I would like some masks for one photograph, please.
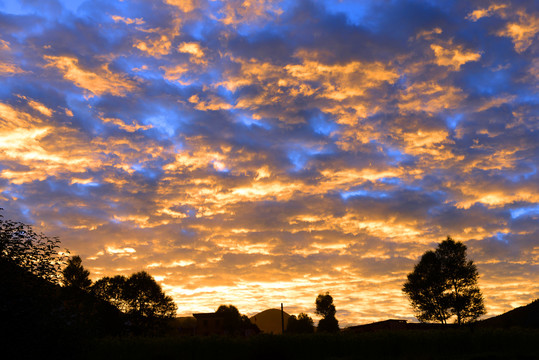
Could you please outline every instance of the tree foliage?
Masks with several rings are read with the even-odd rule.
[[[244,335],[247,331],[251,331],[258,332],[258,327],[252,323],[246,315],[242,315],[236,307],[232,305],[220,305],[216,312],[220,316],[223,318],[223,328],[225,332],[230,335]]]
[[[172,298],[166,295],[160,286],[148,272],[141,271],[133,274],[127,279],[123,293],[124,298],[128,304],[129,312],[137,316],[149,318],[173,318],[176,314],[177,308]]]
[[[59,248],[60,240],[56,237],[48,237],[41,233],[36,233],[31,226],[20,222],[9,220],[4,220],[2,215],[0,215],[0,256],[3,261],[7,261],[25,269],[33,274],[49,281],[57,285],[61,278],[61,271],[66,262],[68,251],[59,252]]]
[[[107,301],[124,313],[128,313],[129,309],[127,303],[124,298],[124,290],[127,279],[125,276],[119,275],[111,277],[104,277],[96,281],[92,286],[91,291],[95,296],[99,298]]]
[[[92,291],[96,296],[109,302],[125,313],[131,315],[136,318],[159,319],[166,319],[173,318],[176,314],[177,308],[172,298],[164,293],[161,287],[154,279],[151,275],[146,272],[143,271],[132,274],[129,278],[119,275],[112,277],[105,277],[96,281],[92,287]]]
[[[68,260],[67,265],[62,272],[63,277],[62,282],[65,287],[71,287],[78,288],[84,290],[88,290],[92,284],[90,277],[89,279],[90,272],[83,267],[81,258],[77,255],[72,257]]]
[[[338,332],[339,328],[338,321],[335,316],[336,312],[336,309],[333,303],[333,299],[329,292],[324,293],[326,294],[319,294],[316,300],[316,314],[323,317],[319,322],[318,327],[318,331],[327,332]]]
[[[478,276],[478,271],[473,261],[467,259],[466,251],[467,247],[460,242],[456,242],[448,236],[446,240],[440,243],[435,251],[428,251],[424,253],[419,262],[407,277],[407,281],[403,287],[403,292],[407,295],[418,318],[421,322],[438,321],[444,324],[454,315],[456,324],[460,324],[477,320],[481,315],[486,314],[482,294],[477,284]]]
[[[292,315],[289,317],[286,332],[289,333],[314,333],[314,323],[311,317],[304,313],[300,313],[298,316]]]

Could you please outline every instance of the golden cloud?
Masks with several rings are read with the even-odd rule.
[[[95,71],[86,70],[79,65],[78,59],[66,56],[51,56],[45,55],[44,59],[48,61],[47,67],[52,67],[56,68],[63,73],[64,78],[72,82],[79,87],[89,91],[98,96],[109,94],[117,96],[124,96],[137,88],[136,83],[128,78],[124,75],[114,73],[108,69],[108,64],[105,64]]]
[[[120,120],[122,119],[101,117],[101,120],[105,122],[106,123],[111,123],[119,127],[119,128],[128,132],[134,132],[140,130],[147,130],[153,128],[153,125],[140,125],[135,121],[134,120],[132,125],[126,124],[124,121]]]
[[[136,28],[147,35],[142,39],[136,39],[133,44],[133,46],[149,56],[159,58],[169,54],[172,48],[172,42],[180,33],[180,19],[176,18],[168,28],[156,28],[144,29],[140,27]]]
[[[279,2],[275,0],[229,0],[225,2],[225,6],[220,11],[222,16],[217,19],[226,25],[234,25],[262,20],[268,20],[273,19],[275,15],[280,15],[283,11],[275,4]]]
[[[122,17],[121,16],[113,15],[112,18],[115,22],[122,22],[128,25],[134,24],[139,25],[141,25],[145,23],[143,19],[142,18],[138,18],[134,19]]]
[[[471,61],[477,61],[481,58],[481,54],[477,52],[469,51],[464,50],[462,46],[458,45],[457,46],[445,47],[436,44],[432,44],[431,49],[433,50],[436,57],[436,63],[440,66],[446,66],[451,68],[456,71],[460,70],[461,65]]]
[[[515,50],[520,53],[526,50],[532,43],[536,35],[539,31],[539,16],[535,14],[529,14],[523,11],[517,13],[518,17],[518,21],[510,22],[507,23],[505,28],[499,31],[496,35],[510,37],[514,44]]]
[[[488,17],[493,15],[495,13],[502,13],[503,15],[503,10],[509,7],[507,6],[509,5],[500,3],[501,4],[492,4],[487,8],[480,8],[473,11],[468,14],[466,18],[475,22],[476,21],[484,17]]]
[[[198,0],[165,0],[165,3],[174,6],[178,8],[182,11],[187,13],[192,11],[198,8],[200,5]]]
[[[436,113],[448,109],[453,109],[459,107],[460,103],[465,99],[466,95],[461,89],[450,85],[444,85],[434,81],[411,83],[401,94],[401,98],[398,104],[399,109],[404,112],[409,112],[424,111],[430,113]]]

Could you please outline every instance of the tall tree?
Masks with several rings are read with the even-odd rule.
[[[0,259],[14,264],[25,269],[30,272],[55,284],[59,283],[61,276],[61,270],[66,262],[68,251],[59,251],[60,240],[56,237],[48,237],[41,233],[36,233],[31,226],[20,222],[9,220],[4,220],[2,215],[0,215]]]
[[[477,320],[481,315],[486,314],[482,295],[477,283],[479,274],[476,267],[472,260],[468,260],[466,253],[467,247],[460,242],[456,242],[449,235],[446,240],[440,243],[435,251],[427,251],[421,258],[418,264],[414,265],[414,269],[407,277],[407,281],[403,287],[403,291],[409,299],[418,319],[423,322],[438,321],[445,324],[449,318],[455,316],[455,323],[460,324]]]
[[[335,316],[336,312],[336,309],[333,303],[333,298],[327,291],[326,294],[319,294],[316,300],[316,314],[321,315],[323,318],[319,322],[318,327],[318,331],[327,332],[338,332],[339,328],[338,321]]]
[[[67,265],[62,272],[63,278],[63,285],[67,287],[71,287],[78,288],[84,290],[89,290],[92,283],[91,279],[89,278],[90,272],[82,267],[82,262],[81,257],[77,255],[72,257],[68,260]]]

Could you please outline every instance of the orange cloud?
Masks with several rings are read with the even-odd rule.
[[[436,44],[432,44],[431,49],[433,50],[436,57],[436,63],[440,66],[447,66],[451,68],[456,71],[460,70],[461,65],[471,61],[477,61],[481,58],[481,54],[476,52],[464,50],[462,46],[443,47]]]
[[[122,22],[128,25],[129,25],[133,24],[140,25],[144,24],[144,20],[142,18],[138,18],[134,19],[122,17],[121,16],[113,15],[112,18],[115,22]]]
[[[514,44],[515,50],[520,53],[525,51],[532,43],[536,35],[539,31],[539,16],[535,14],[529,14],[523,11],[517,13],[518,17],[518,21],[510,22],[507,23],[505,28],[499,31],[496,35],[510,37]]]
[[[270,20],[276,15],[280,15],[283,11],[275,4],[279,1],[271,0],[230,0],[225,2],[224,6],[220,12],[222,16],[217,19],[226,25],[237,25],[241,23],[246,23],[261,20]]]
[[[474,22],[484,17],[488,17],[493,15],[495,13],[503,13],[504,9],[508,8],[508,4],[492,4],[487,8],[483,8],[477,9],[471,12],[467,15],[467,19],[474,21]]]
[[[200,0],[165,0],[165,3],[174,6],[178,8],[182,11],[186,13],[191,12],[196,9],[200,6],[199,1]]]
[[[180,33],[180,19],[175,19],[169,28],[156,28],[144,29],[140,27],[136,28],[147,35],[142,39],[138,39],[134,40],[133,46],[149,56],[158,58],[170,54],[172,47],[172,42]]]
[[[95,95],[100,96],[105,94],[109,94],[117,96],[126,96],[126,94],[136,89],[136,83],[123,75],[114,73],[108,69],[108,65],[105,64],[95,72],[82,68],[76,58],[65,56],[51,56],[45,55],[44,59],[48,61],[47,67],[52,67],[56,68],[63,73],[64,79],[71,81],[77,86],[89,91]]]
[[[102,120],[106,123],[111,123],[119,127],[119,128],[128,132],[134,132],[140,130],[147,130],[153,128],[153,126],[151,125],[139,125],[137,122],[133,121],[133,125],[126,124],[125,122],[120,119],[114,118],[109,118],[101,117]]]
[[[461,89],[450,85],[445,85],[432,81],[428,81],[424,82],[411,83],[401,94],[401,100],[398,104],[399,109],[405,112],[424,111],[430,113],[435,113],[447,109],[457,108],[464,99],[465,99],[466,95]]]

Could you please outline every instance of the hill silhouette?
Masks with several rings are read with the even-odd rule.
[[[257,325],[260,330],[265,333],[282,334],[281,311],[280,309],[267,309],[255,315],[250,318],[251,323]],[[290,315],[283,311],[284,317],[284,328],[286,329]]]
[[[513,327],[534,328],[539,329],[539,298],[529,304],[514,309],[500,315],[477,322],[477,326],[485,327],[508,328]]]

